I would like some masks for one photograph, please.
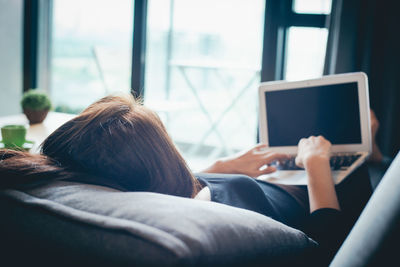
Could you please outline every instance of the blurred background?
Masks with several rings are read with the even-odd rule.
[[[394,155],[400,149],[399,60],[399,39],[396,28],[399,23],[395,1],[359,0],[134,0],[0,0],[0,116],[21,113],[18,102],[23,92],[31,88],[41,88],[50,94],[56,111],[76,114],[101,97],[111,93],[124,92],[143,97],[145,104],[158,113],[178,147],[194,170],[200,169],[215,159],[251,146],[257,142],[258,114],[257,91],[260,81],[283,80],[298,80],[321,77],[321,75],[356,71],[366,71],[370,80],[370,102],[382,126],[377,140],[385,154]]]

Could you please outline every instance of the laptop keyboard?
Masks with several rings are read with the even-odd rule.
[[[330,165],[332,170],[344,170],[351,166],[361,155],[359,154],[339,154],[331,156],[330,161]],[[276,166],[278,170],[303,170],[303,168],[298,167],[295,163],[295,156],[294,156],[290,158],[289,159],[277,162],[272,163],[271,165]]]

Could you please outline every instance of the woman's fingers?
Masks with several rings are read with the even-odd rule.
[[[269,152],[268,154],[264,155],[263,159],[265,164],[268,164],[274,161],[280,161],[278,160],[288,159],[290,156],[288,154],[273,152]]]
[[[260,170],[259,171],[257,176],[259,176],[265,174],[269,174],[275,172],[277,170],[276,167],[272,166],[269,166],[265,168]]]
[[[246,173],[245,174],[251,177],[256,178],[259,176],[272,173],[276,171],[277,170],[276,167],[272,166],[267,166],[265,167],[260,169],[254,170],[250,172]]]
[[[298,146],[297,156],[295,161],[297,166],[302,167],[304,167],[305,163],[306,160],[310,158],[317,157],[321,157],[329,159],[330,155],[331,143],[322,136],[311,136],[308,138],[304,138],[299,141]]]
[[[260,143],[256,145],[251,149],[254,150],[259,150],[267,147],[267,145],[263,143]]]
[[[308,139],[306,138],[302,138],[299,140],[298,147],[299,147],[304,144],[304,143],[308,141]]]
[[[247,151],[247,153],[259,155],[257,154],[264,154],[268,152],[267,147],[267,145],[265,144],[258,144],[251,149]]]
[[[301,167],[299,168],[304,168],[303,161],[301,157],[297,156],[296,155],[295,162],[296,166]]]

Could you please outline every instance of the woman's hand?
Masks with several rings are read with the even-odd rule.
[[[303,138],[299,141],[298,146],[298,150],[296,160],[296,165],[303,168],[307,168],[307,165],[314,161],[329,161],[331,152],[331,143],[322,136],[314,137],[316,136],[312,136],[308,138]]]
[[[265,166],[275,161],[284,159],[289,158],[287,154],[278,153],[266,150],[267,145],[263,144],[259,144],[249,150],[241,152],[235,155],[217,160],[214,164],[202,172],[215,173],[240,174],[244,174],[252,177],[256,177],[264,174],[268,174],[276,171],[276,168],[272,166]]]
[[[306,139],[304,138],[299,141],[298,148],[298,153],[296,159],[296,164],[301,167],[304,167],[307,173],[308,179],[308,185],[307,187],[309,196],[310,212],[323,208],[331,208],[339,210],[340,208],[336,194],[334,184],[331,173],[330,165],[331,143],[322,136],[315,137],[314,135]]]

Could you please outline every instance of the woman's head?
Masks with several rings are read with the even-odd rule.
[[[42,145],[42,153],[47,156],[58,161],[69,169],[108,179],[132,191],[150,191],[189,197],[196,193],[197,183],[186,164],[168,135],[162,123],[156,114],[136,101],[130,96],[112,96],[106,97],[92,104],[79,115],[66,123],[59,128],[46,139]]]

